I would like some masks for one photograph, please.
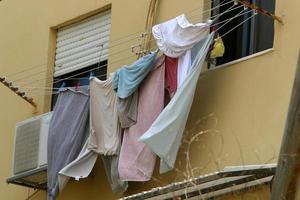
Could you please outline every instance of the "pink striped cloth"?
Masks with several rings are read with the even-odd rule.
[[[165,71],[164,56],[157,59],[155,64],[155,68],[140,85],[139,92],[138,112],[137,119],[137,123],[132,126],[124,131],[123,142],[121,148],[119,163],[118,169],[121,180],[126,181],[146,181],[150,180],[153,173],[154,168],[156,159],[156,155],[147,147],[141,142],[137,139],[146,132],[164,108],[164,99]]]

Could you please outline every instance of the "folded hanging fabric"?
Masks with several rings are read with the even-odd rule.
[[[118,151],[121,138],[121,128],[118,120],[117,105],[118,98],[112,88],[112,74],[107,80],[103,81],[100,80],[95,77],[91,78],[90,83],[90,127],[90,131],[91,131],[89,139],[88,149],[100,154],[107,155],[116,155]]]
[[[114,75],[112,83],[113,87],[113,89],[117,92],[117,96],[124,99],[128,97],[136,91],[139,85],[153,68],[153,62],[156,58],[157,52],[150,52],[149,54],[143,57],[136,61],[132,64],[128,66],[126,65],[116,71]]]
[[[104,168],[106,173],[107,179],[110,185],[113,192],[113,193],[118,194],[124,193],[127,190],[128,186],[128,182],[120,180],[120,176],[118,171],[119,155],[111,156],[104,156],[102,155],[101,157]]]
[[[146,79],[141,83],[139,90],[139,95],[138,114],[137,123],[124,131],[123,140],[121,148],[119,164],[119,173],[122,180],[129,181],[147,181],[151,179],[153,172],[155,164],[156,159],[156,155],[143,143],[137,139],[146,132],[157,117],[163,109],[164,105],[164,85],[165,67],[164,56],[157,59],[154,70],[150,72]]]
[[[98,157],[98,154],[92,151],[88,150],[88,140],[87,140],[78,157],[62,169],[59,172],[58,179],[59,189],[60,193],[64,188],[71,177],[76,179],[77,180],[88,177],[94,166]]]
[[[117,109],[117,97],[112,88],[112,78],[113,74],[105,81],[102,81],[94,77],[90,79],[90,134],[88,139],[79,156],[59,172],[60,188],[63,188],[67,179],[71,177],[76,179],[85,178],[89,175],[96,162],[98,155],[102,154],[107,162],[104,163],[110,166],[105,168],[113,167],[113,174],[111,174],[111,169],[106,171],[111,181],[113,191],[119,192],[127,189],[126,183],[123,183],[119,178],[117,167],[116,165],[121,143],[121,137],[122,131],[118,120]]]
[[[208,50],[213,38],[214,33],[211,33],[210,35],[201,41],[196,45],[192,48],[191,52],[193,60],[191,68],[191,71],[185,81],[180,88],[178,88],[174,96],[158,117],[154,122],[146,133],[139,138],[139,140],[145,143],[153,152],[159,156],[161,160],[160,167],[160,172],[163,173],[168,171],[174,168],[175,163],[177,155],[181,142],[182,137],[193,100],[194,95],[197,84],[198,79],[207,54]]]
[[[178,71],[178,58],[173,58],[166,56],[165,57],[165,86],[168,92],[170,97],[173,97],[177,89],[177,83],[178,77],[177,79]]]
[[[118,98],[117,106],[117,110],[120,123],[122,128],[128,128],[135,124],[137,120],[138,104],[138,90],[137,90],[127,98],[124,99]]]
[[[66,184],[70,177],[72,177],[78,180],[82,178],[86,178],[91,172],[95,164],[98,157],[98,154],[92,151],[88,150],[87,146],[88,142],[86,143],[77,159],[72,162],[60,171],[58,179],[60,192],[64,188]],[[101,155],[101,157],[105,170],[107,178],[113,192],[114,193],[122,193],[126,191],[128,187],[128,183],[121,180],[119,174],[118,169],[118,165],[119,155],[107,156]]]
[[[83,92],[77,92],[70,89],[66,89],[60,93],[53,111],[53,115],[51,121],[49,125],[49,129],[47,150],[48,170],[47,168],[48,184],[48,200],[54,200],[58,194],[59,190],[58,173],[62,169],[75,159],[79,154],[86,140],[87,136],[88,121],[89,105],[89,96]]]
[[[170,57],[175,57],[173,58],[179,57],[184,54],[187,50],[191,48],[198,42],[207,36],[207,32],[212,22],[211,19],[206,23],[191,24],[188,20],[184,14],[170,20],[160,24],[156,25],[152,28],[152,32],[157,44],[158,48],[166,55]]]

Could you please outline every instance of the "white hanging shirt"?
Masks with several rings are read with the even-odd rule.
[[[203,23],[191,24],[188,20],[184,14],[183,14],[175,18],[165,22],[154,26],[152,30],[153,35],[156,40],[158,48],[166,55],[174,58],[179,57],[185,53],[189,49],[193,47],[193,45],[202,40],[207,35],[207,31],[211,24],[212,20],[207,21],[209,22]]]

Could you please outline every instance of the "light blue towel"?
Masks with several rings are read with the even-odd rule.
[[[147,132],[138,139],[145,143],[153,152],[159,156],[161,160],[160,167],[160,173],[164,173],[174,168],[175,163],[177,155],[181,142],[182,137],[193,100],[196,87],[199,76],[211,43],[213,38],[214,33],[211,33],[210,35],[201,41],[192,48],[192,63],[191,70],[188,76],[183,84],[178,88],[176,93],[169,103],[154,122]]]
[[[137,90],[137,88],[154,66],[154,61],[156,57],[157,53],[156,52],[152,52],[147,55],[134,62],[134,63],[128,66],[126,65],[121,68],[115,72],[112,82],[113,89],[117,92],[117,96],[124,99],[128,97]]]

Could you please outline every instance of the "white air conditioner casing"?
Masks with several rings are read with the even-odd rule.
[[[25,173],[47,166],[47,141],[49,128],[49,124],[52,116],[52,112],[50,112],[45,114],[31,118],[22,122],[16,123],[15,136],[14,150],[13,161],[13,176],[19,175]]]

